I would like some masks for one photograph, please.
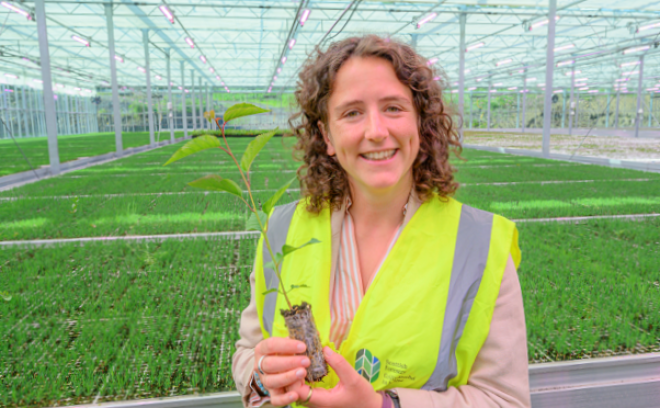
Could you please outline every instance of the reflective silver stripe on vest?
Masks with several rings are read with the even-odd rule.
[[[448,386],[448,382],[458,374],[457,370],[456,349],[462,334],[480,285],[488,257],[493,218],[493,214],[464,205],[463,204],[460,218],[449,289],[444,319],[440,348],[435,369],[431,376],[422,389],[445,391]]]
[[[292,218],[297,206],[298,201],[275,207],[269,221],[267,235],[273,254],[281,253],[287,237]],[[266,295],[264,302],[263,315],[263,321],[264,327],[268,333],[272,336],[272,332],[278,292],[273,292]],[[263,268],[266,287],[269,289],[275,288],[279,289],[279,280],[275,271],[271,268]],[[264,265],[272,260],[269,250],[264,241],[262,251]]]

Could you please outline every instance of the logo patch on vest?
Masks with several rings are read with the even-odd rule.
[[[380,362],[378,358],[372,355],[372,353],[367,349],[362,349],[357,352],[356,357],[355,368],[359,374],[371,383],[375,382],[378,379],[380,371]]]

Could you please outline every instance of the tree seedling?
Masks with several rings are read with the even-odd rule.
[[[210,191],[220,191],[234,195],[244,202],[251,213],[247,221],[246,229],[260,232],[272,261],[264,263],[263,268],[271,268],[276,274],[279,280],[279,287],[269,288],[263,295],[275,292],[282,294],[289,308],[281,311],[291,338],[305,342],[307,346],[306,353],[311,362],[306,379],[310,382],[320,381],[328,372],[327,365],[323,356],[320,338],[311,311],[311,306],[305,302],[300,305],[292,305],[289,296],[289,292],[308,287],[304,285],[292,285],[286,290],[281,274],[281,268],[285,257],[307,246],[321,242],[313,238],[309,241],[297,247],[286,245],[282,246],[282,252],[274,253],[267,235],[268,227],[268,215],[282,196],[296,179],[295,177],[287,182],[259,207],[254,199],[250,180],[250,169],[255,158],[273,136],[277,133],[277,129],[258,135],[248,145],[239,162],[228,143],[225,134],[225,127],[228,122],[238,118],[270,111],[248,103],[241,103],[231,106],[224,114],[224,122],[221,126],[213,111],[205,112],[204,117],[210,121],[214,119],[216,124],[221,130],[222,144],[218,137],[206,134],[192,139],[174,153],[164,166],[201,151],[213,148],[217,148],[228,154],[235,164],[245,185],[247,196],[246,200],[243,189],[235,181],[216,175],[208,175],[188,183],[190,186]]]

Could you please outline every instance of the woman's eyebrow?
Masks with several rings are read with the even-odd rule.
[[[394,96],[388,96],[384,98],[380,99],[380,102],[389,102],[393,101],[402,103],[406,103],[410,104],[411,102],[409,98],[397,95],[392,95]]]
[[[390,95],[392,96],[387,96],[383,98],[379,99],[379,102],[393,102],[391,101],[397,102],[411,104],[410,99],[403,96],[397,95]],[[351,106],[362,103],[363,101],[359,99],[354,99],[356,100],[351,100],[346,102],[339,105],[335,108],[335,112],[340,112],[345,109]]]

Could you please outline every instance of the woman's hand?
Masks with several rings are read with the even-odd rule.
[[[382,405],[382,396],[375,391],[369,382],[365,379],[339,354],[332,351],[329,347],[324,347],[324,355],[327,362],[337,374],[339,378],[339,383],[332,389],[328,390],[321,388],[314,388],[310,401],[304,405],[314,408],[380,408]],[[286,389],[287,394],[294,390],[297,394],[298,403],[302,403],[308,398],[310,387],[304,384],[296,383]]]
[[[262,383],[269,393],[272,405],[279,406],[284,406],[293,402],[298,398],[298,393],[291,391],[287,392],[285,388],[303,385],[306,374],[306,369],[310,364],[309,358],[304,355],[298,355],[305,352],[306,347],[305,343],[292,339],[271,337],[258,343],[255,348],[254,371],[258,372]],[[259,373],[258,362],[264,356],[261,366],[264,374]]]

